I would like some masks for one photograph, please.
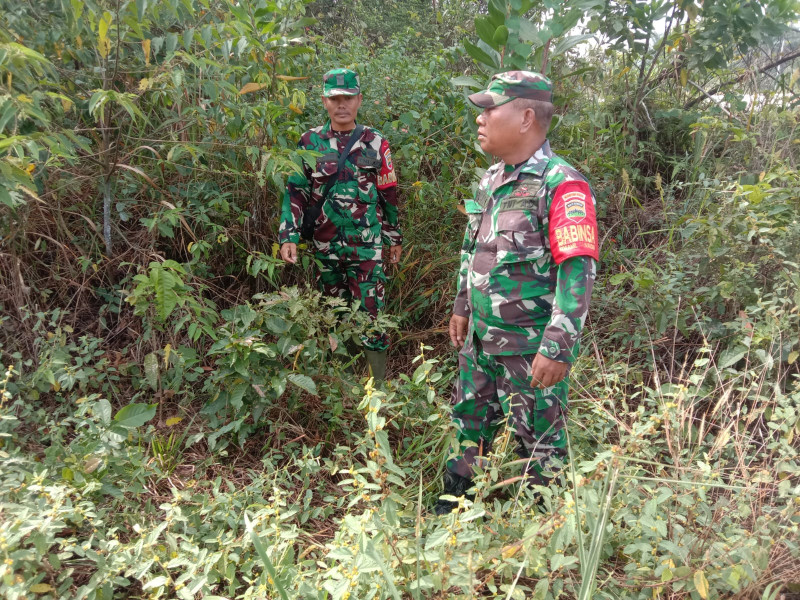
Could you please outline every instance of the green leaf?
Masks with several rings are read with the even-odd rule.
[[[499,65],[492,57],[477,46],[466,40],[463,43],[468,54],[476,61],[487,66],[495,68],[499,68]]]
[[[595,37],[593,34],[585,34],[581,35],[577,35],[569,36],[561,40],[554,48],[551,55],[553,57],[559,56],[577,45],[582,43]]]
[[[158,390],[159,370],[158,358],[155,353],[151,352],[144,357],[144,369],[145,377],[147,382],[153,390]]]
[[[132,429],[141,426],[153,418],[156,412],[156,404],[150,404],[135,403],[126,406],[119,410],[114,417],[114,421],[120,426],[128,429]]]
[[[165,576],[158,576],[144,584],[141,589],[144,590],[159,588],[164,586],[168,583],[169,579]]]
[[[148,0],[136,0],[137,18],[140,24],[142,21],[148,4]]]
[[[506,16],[506,0],[489,0],[489,20],[494,27],[498,27],[504,24]]]
[[[253,525],[245,512],[244,516],[245,526],[256,550],[263,563],[265,568],[283,600],[288,600],[287,592],[279,581],[275,570],[260,539],[254,530]]]
[[[747,353],[747,349],[742,350],[741,346],[729,349],[728,349],[722,353],[718,365],[718,369],[724,369],[732,366],[743,358]]]
[[[612,276],[609,281],[611,285],[616,286],[621,284],[632,277],[630,273],[624,272],[623,273],[619,273]]]
[[[13,101],[9,98],[7,102],[3,106],[2,112],[0,112],[0,133],[4,130],[9,121],[17,114],[17,110],[15,105]]]
[[[193,28],[188,28],[183,32],[182,40],[184,48],[187,52],[191,52],[191,45],[193,41],[194,37],[195,29]]]
[[[94,406],[93,411],[94,415],[97,416],[104,425],[107,425],[111,422],[112,408],[109,401],[104,398],[96,402]]]
[[[167,319],[179,302],[178,296],[174,290],[178,283],[177,277],[164,270],[160,265],[151,269],[150,276],[150,282],[153,287],[156,297],[157,316],[163,323]]]
[[[428,536],[426,542],[425,546],[425,550],[429,550],[435,548],[444,544],[447,540],[451,533],[446,527],[434,532]]]
[[[508,28],[503,25],[499,26],[494,34],[491,45],[497,49],[505,45],[508,39],[509,33]]]
[[[456,86],[469,87],[473,89],[478,90],[483,89],[483,87],[475,78],[468,76],[463,75],[451,79],[452,85]]]
[[[475,26],[476,32],[481,40],[497,49],[499,48],[493,44],[493,40],[497,28],[490,23],[488,18],[484,17],[476,17],[475,22]]]
[[[537,46],[542,45],[543,41],[536,26],[532,24],[529,20],[522,18],[521,17],[519,25],[519,36],[521,40],[532,43]]]
[[[366,555],[374,561],[378,566],[386,581],[387,587],[392,596],[396,600],[401,600],[401,597],[395,585],[391,570],[386,566],[379,553],[374,547],[374,543],[371,541],[367,544],[366,551]]]
[[[295,385],[315,396],[317,395],[317,389],[315,383],[309,376],[297,373],[293,373],[288,375],[287,379]]]
[[[271,316],[265,320],[264,325],[267,330],[274,334],[279,335],[286,333],[291,327],[292,323],[276,316]]]
[[[177,47],[178,41],[178,37],[177,33],[171,32],[166,35],[166,52],[168,55],[175,51]]]
[[[232,406],[236,409],[240,409],[243,405],[243,398],[245,393],[249,387],[249,384],[245,383],[240,383],[234,388],[230,394],[230,402]]]

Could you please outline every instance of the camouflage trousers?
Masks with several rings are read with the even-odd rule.
[[[317,283],[324,295],[343,298],[349,302],[360,300],[360,309],[366,312],[374,319],[384,307],[384,297],[386,278],[382,265],[382,260],[360,260],[340,257],[333,261],[327,255],[319,253],[315,256],[321,265]],[[362,338],[364,346],[369,350],[384,351],[389,347],[389,339],[385,332],[375,331]]]
[[[478,337],[473,334],[459,353],[459,375],[452,392],[452,418],[458,427],[457,439],[461,448],[461,454],[447,462],[447,469],[466,478],[473,478],[473,466],[490,451],[496,434],[506,424],[518,444],[516,450],[520,457],[530,459],[523,469],[530,483],[546,485],[566,456],[566,422],[568,379],[545,389],[532,388],[531,365],[535,354],[506,356],[488,355],[482,351]]]

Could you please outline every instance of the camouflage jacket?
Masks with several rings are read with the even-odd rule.
[[[359,139],[354,145],[336,181],[330,191],[316,224],[314,242],[316,250],[334,257],[349,253],[355,247],[366,251],[365,255],[384,244],[397,245],[403,243],[398,221],[397,194],[397,182],[388,143],[375,129],[365,127]],[[351,133],[333,131],[329,122],[323,126],[312,129],[304,133],[299,143],[299,148],[321,152],[314,167],[304,163],[302,174],[294,173],[288,179],[287,189],[283,200],[279,238],[281,244],[288,242],[298,243],[304,210],[321,199],[326,183],[336,174],[339,150],[346,145]]]
[[[465,206],[469,221],[462,248],[458,291],[454,307],[454,314],[471,317],[469,335],[478,334],[484,353],[498,355],[541,353],[560,362],[573,362],[577,354],[579,337],[586,317],[599,254],[594,198],[587,182],[578,171],[552,152],[547,141],[528,161],[515,167],[498,163],[489,168],[480,182],[475,199],[466,201]]]

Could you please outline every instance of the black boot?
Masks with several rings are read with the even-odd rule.
[[[446,470],[443,478],[444,486],[442,495],[450,495],[456,497],[464,496],[470,500],[474,500],[474,494],[466,494],[466,491],[472,487],[472,480]],[[458,506],[457,502],[440,499],[438,499],[433,508],[433,512],[437,515],[442,515],[450,513]]]
[[[364,351],[367,362],[369,366],[369,370],[376,383],[381,382],[385,380],[386,365],[387,355],[386,351],[377,351],[366,349]]]

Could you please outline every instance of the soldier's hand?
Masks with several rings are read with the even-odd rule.
[[[389,246],[389,263],[397,263],[399,262],[402,250],[402,245]]]
[[[297,260],[297,244],[288,242],[281,245],[280,252],[281,258],[286,262],[294,264]]]
[[[451,317],[449,324],[449,333],[452,344],[457,348],[461,348],[466,341],[469,319],[470,318],[453,314]]]
[[[544,389],[552,386],[564,379],[568,370],[568,363],[561,362],[553,360],[541,354],[536,354],[532,363],[531,371],[532,385],[535,388]]]

